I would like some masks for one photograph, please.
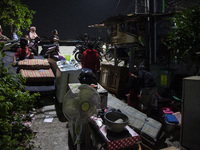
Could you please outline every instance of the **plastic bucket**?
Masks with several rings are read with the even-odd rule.
[[[65,59],[68,61],[70,61],[71,56],[69,55],[65,55]]]

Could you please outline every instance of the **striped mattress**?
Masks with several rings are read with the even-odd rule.
[[[18,70],[24,69],[29,70],[34,70],[45,69],[49,69],[50,67],[50,65],[47,59],[27,59],[19,61],[18,66]]]
[[[55,77],[53,72],[51,68],[50,69],[46,69],[34,70],[27,70],[21,69],[19,73],[20,73],[22,77],[26,78],[26,85],[53,85],[54,83],[54,81]]]

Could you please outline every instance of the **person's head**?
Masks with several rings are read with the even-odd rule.
[[[137,72],[141,70],[145,70],[146,68],[144,64],[144,61],[145,60],[141,61],[136,64],[136,69],[135,67],[136,70],[135,71]]]
[[[55,28],[52,32],[52,35],[58,35],[58,32]]]
[[[88,34],[86,33],[85,32],[84,37],[88,37]]]
[[[25,38],[21,38],[20,40],[20,44],[21,48],[25,48],[27,46],[28,42],[29,41]]]
[[[14,28],[13,31],[13,33],[17,33],[18,29],[17,31],[17,28]]]
[[[87,46],[88,46],[88,48],[92,50],[94,47],[94,43],[93,42],[89,42]]]
[[[146,67],[142,64],[141,63],[138,67],[139,70],[144,70]]]
[[[31,28],[30,26],[30,31],[32,32],[36,32],[36,27],[32,26]]]
[[[29,36],[27,35],[24,36],[26,37],[24,38],[29,39]]]

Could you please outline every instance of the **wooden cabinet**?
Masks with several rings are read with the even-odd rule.
[[[117,66],[109,65],[102,64],[101,69],[100,80],[100,84],[107,90],[112,93],[116,94],[117,98],[118,97],[124,96],[125,92],[126,85],[127,85],[129,69],[126,67]]]

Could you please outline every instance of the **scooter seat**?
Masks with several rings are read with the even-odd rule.
[[[45,55],[45,54],[48,50],[50,47],[56,47],[58,45],[54,44],[47,44],[42,46],[42,52],[41,50],[40,55]]]
[[[46,48],[52,47],[57,45],[55,44],[46,44],[41,47]]]

